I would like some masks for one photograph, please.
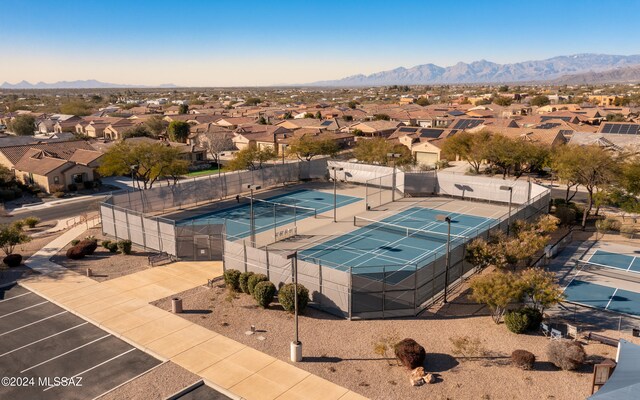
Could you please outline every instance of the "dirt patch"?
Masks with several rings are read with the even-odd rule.
[[[97,281],[104,281],[144,270],[151,267],[148,264],[148,256],[154,253],[144,251],[144,249],[134,245],[132,254],[128,255],[112,253],[101,246],[102,240],[112,240],[102,234],[100,228],[91,228],[75,239],[81,240],[89,236],[93,236],[98,239],[98,247],[94,253],[79,260],[71,260],[66,257],[66,250],[71,247],[70,243],[50,259],[55,263],[81,274],[86,274],[86,269],[91,267],[92,271],[91,278]]]
[[[300,339],[303,343],[304,361],[295,365],[372,399],[406,398],[461,399],[583,399],[590,394],[591,366],[586,366],[579,372],[558,371],[546,358],[546,348],[550,339],[537,334],[517,335],[509,332],[503,324],[497,325],[492,322],[484,308],[467,300],[463,293],[436,313],[424,312],[420,317],[408,319],[357,321],[344,320],[314,309],[307,309],[299,321]],[[265,310],[258,308],[248,295],[242,294],[230,297],[222,284],[212,288],[198,287],[180,294],[185,312],[182,317],[256,349],[288,362],[289,358],[289,343],[293,340],[294,330],[293,316],[287,313],[276,303]],[[409,387],[408,371],[396,365],[391,351],[386,359],[374,352],[374,344],[384,338],[413,338],[427,350],[425,370],[437,374],[436,384],[419,387]],[[533,352],[537,356],[536,368],[529,372],[510,366],[509,356],[516,348]],[[450,338],[466,336],[478,341],[479,351],[466,356],[454,355]],[[599,344],[584,344],[590,357],[615,356],[615,349]],[[151,303],[167,311],[171,306],[170,297]],[[252,335],[246,335],[253,324],[258,332]]]
[[[129,382],[109,393],[98,398],[101,400],[113,400],[128,399],[133,400],[164,399],[200,380],[198,376],[171,362],[167,362],[155,368],[149,372]]]

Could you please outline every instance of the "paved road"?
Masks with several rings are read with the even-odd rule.
[[[3,223],[10,222],[30,216],[35,216],[39,218],[43,221],[48,221],[69,218],[93,211],[98,211],[98,204],[105,198],[101,196],[99,197],[93,197],[85,199],[79,199],[78,201],[68,202],[43,208],[28,209],[30,208],[18,209],[12,211],[12,217],[4,217],[0,218]]]

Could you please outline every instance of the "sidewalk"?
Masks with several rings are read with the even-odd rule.
[[[85,226],[78,226],[65,233],[28,259],[26,264],[43,274],[21,281],[22,286],[162,360],[170,360],[201,377],[214,388],[221,389],[238,398],[262,400],[308,399],[347,400],[365,398],[342,387],[282,361],[149,304],[151,302],[194,287],[205,284],[207,280],[222,275],[222,262],[180,262],[139,272],[100,283],[66,269],[48,260],[50,256],[84,231]]]

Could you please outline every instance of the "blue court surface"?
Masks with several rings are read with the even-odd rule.
[[[419,268],[433,261],[434,252],[445,253],[447,238],[447,222],[436,220],[436,215],[441,215],[444,211],[418,207],[412,207],[380,221],[361,220],[364,226],[353,232],[332,239],[308,249],[302,251],[298,254],[303,259],[345,271],[351,266],[353,274],[368,274],[402,270]],[[494,219],[455,213],[445,214],[452,218],[451,229],[451,249],[490,228],[494,224]]]
[[[597,250],[592,255],[587,262],[589,264],[593,264],[605,267],[640,273],[640,258],[630,255],[609,252],[601,250]]]
[[[567,287],[564,292],[567,301],[595,308],[631,315],[640,316],[640,293],[630,291],[606,286],[584,281],[575,278]]]
[[[329,211],[333,209],[334,199],[333,194],[312,190],[303,189],[263,199],[268,202],[261,201],[254,197],[254,209],[255,231],[258,233],[291,223]],[[241,200],[242,204],[229,208],[197,216],[180,221],[177,225],[185,225],[226,224],[226,232],[228,237],[236,239],[250,236],[250,206],[248,198],[244,197]],[[361,200],[360,198],[342,195],[337,195],[336,202],[338,208]]]

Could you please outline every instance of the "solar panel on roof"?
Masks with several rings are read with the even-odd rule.
[[[619,124],[605,123],[602,129],[601,128],[601,133],[620,134],[639,134],[640,130],[640,124]]]
[[[556,127],[560,126],[560,123],[545,123],[537,126],[536,128],[541,129],[552,129]]]
[[[440,137],[440,136],[444,130],[442,129],[422,129],[420,132],[420,137],[427,138],[436,138]]]
[[[328,126],[332,124],[332,121],[323,121],[321,124],[321,126]]]
[[[398,131],[403,132],[416,132],[418,128],[406,127],[402,127],[398,129],[400,130]]]
[[[460,116],[465,114],[464,112],[457,110],[453,110],[446,113],[452,116]]]
[[[461,119],[457,121],[456,122],[452,128],[453,129],[463,130],[464,129],[470,129],[480,125],[484,123],[484,119]]]
[[[558,119],[563,121],[568,122],[570,121],[572,117],[568,116],[542,116],[541,119],[542,122],[553,119]]]

